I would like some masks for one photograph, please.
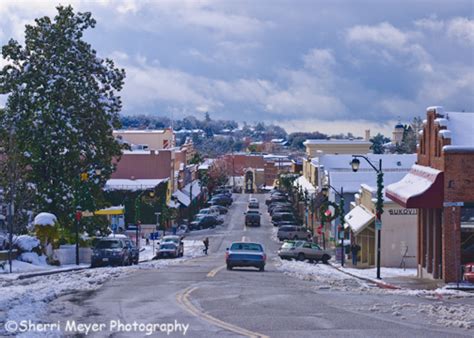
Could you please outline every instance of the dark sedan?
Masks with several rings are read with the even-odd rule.
[[[215,216],[209,215],[197,215],[195,220],[194,221],[190,223],[189,228],[190,226],[190,230],[199,230],[203,229],[212,228],[219,224],[219,220]]]
[[[210,205],[220,205],[226,207],[230,206],[231,205],[233,201],[232,197],[224,195],[216,195],[212,197],[212,198],[209,202]]]
[[[225,258],[228,271],[235,267],[253,267],[258,268],[260,271],[264,271],[266,260],[266,255],[263,247],[260,243],[246,242],[235,242],[231,244],[230,248],[227,248]]]
[[[91,267],[95,267],[107,265],[130,265],[134,262],[132,256],[132,247],[130,247],[125,239],[119,238],[106,238],[99,240],[93,250],[91,261]],[[136,259],[138,260],[138,256]]]

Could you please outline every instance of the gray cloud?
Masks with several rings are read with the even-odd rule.
[[[472,94],[474,90],[472,47],[474,43],[474,27],[470,1],[443,2],[407,1],[362,2],[304,1],[255,2],[251,1],[135,1],[131,0],[115,1],[102,0],[97,2],[73,1],[75,9],[92,11],[98,22],[97,28],[87,33],[86,37],[102,56],[110,56],[128,71],[123,96],[125,114],[199,114],[209,110],[214,117],[253,121],[257,120],[278,121],[291,129],[323,126],[330,129],[330,125],[360,129],[366,124],[382,130],[399,116],[407,120],[423,113],[427,105],[443,105],[449,110],[473,110]],[[1,1],[0,13],[4,19],[0,24],[0,38],[3,45],[10,36],[21,40],[23,26],[38,16],[54,14],[55,2],[31,2]]]

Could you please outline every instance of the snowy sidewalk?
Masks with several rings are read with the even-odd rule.
[[[107,267],[92,269],[87,268],[80,271],[76,271],[67,273],[60,273],[25,279],[19,279],[18,274],[2,274],[0,278],[0,319],[0,337],[7,332],[2,331],[6,321],[11,320],[19,321],[26,318],[34,321],[38,320],[47,308],[49,302],[65,294],[98,289],[106,282],[112,279],[123,277],[128,274],[135,273],[140,270],[145,270],[162,269],[168,266],[181,264],[193,258],[203,256],[201,241],[184,240],[184,255],[182,258],[165,260],[155,260],[142,263],[136,265],[121,267]],[[10,278],[3,278],[6,276],[10,276]],[[16,275],[15,279],[11,276]]]

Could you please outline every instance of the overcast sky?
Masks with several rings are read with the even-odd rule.
[[[84,36],[103,57],[109,57],[126,70],[127,75],[123,92],[123,114],[152,114],[179,117],[193,115],[202,118],[207,110],[212,117],[252,122],[256,121],[275,122],[290,131],[352,132],[360,136],[366,128],[387,133],[400,116],[401,122],[407,122],[416,116],[424,116],[426,106],[441,105],[448,111],[474,111],[474,0],[406,1],[336,1],[261,0],[257,1],[148,1],[144,0],[114,1],[62,1],[63,5],[71,3],[77,11],[91,11],[99,24]],[[0,40],[3,46],[11,37],[23,41],[24,25],[37,17],[55,14],[56,1],[25,1],[1,0],[0,5]]]

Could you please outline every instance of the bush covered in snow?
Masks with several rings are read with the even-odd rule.
[[[16,247],[22,252],[30,252],[35,248],[39,247],[40,243],[40,241],[35,237],[27,235],[21,235],[15,237],[13,242]]]
[[[47,265],[46,258],[47,257],[43,255],[41,256],[34,252],[23,252],[18,258],[18,260],[29,263],[35,265]]]
[[[34,219],[33,225],[46,226],[54,226],[57,221],[57,219],[55,215],[50,213],[44,212],[40,212]]]

